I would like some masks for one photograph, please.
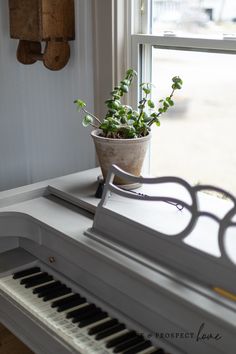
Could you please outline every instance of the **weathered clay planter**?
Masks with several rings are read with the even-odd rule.
[[[95,146],[97,155],[104,179],[106,178],[110,165],[115,164],[123,170],[136,176],[140,176],[143,163],[147,149],[151,136],[150,134],[147,136],[141,138],[129,139],[117,139],[107,138],[99,136],[102,131],[98,129],[91,132],[91,135],[94,141]],[[123,185],[128,183],[126,181],[116,176],[114,183],[118,185]]]

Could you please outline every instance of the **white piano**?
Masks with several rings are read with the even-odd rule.
[[[236,354],[236,240],[235,215],[236,209],[234,197],[228,194],[226,199],[220,199],[202,192],[206,187],[191,188],[185,181],[173,178],[139,178],[126,176],[136,188],[140,182],[140,188],[129,191],[118,188],[112,183],[115,174],[124,176],[123,172],[113,166],[106,184],[101,201],[95,197],[99,168],[66,176],[0,193],[0,322],[37,354],[71,353],[92,354],[125,353],[152,354]]]

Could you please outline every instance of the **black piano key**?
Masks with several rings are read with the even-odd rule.
[[[62,284],[61,283],[60,281],[55,281],[49,284],[40,286],[33,289],[33,294],[41,294]]]
[[[53,277],[49,275],[44,275],[46,276],[33,280],[29,281],[25,284],[25,288],[30,288],[38,285],[47,283],[48,282],[53,280]]]
[[[78,320],[79,318],[79,322],[92,318],[93,316],[101,314],[103,312],[100,308],[96,308],[96,309],[91,310],[88,312],[87,312],[79,317]]]
[[[107,337],[111,335],[119,332],[125,329],[125,325],[123,324],[118,324],[109,329],[103,331],[97,334],[95,337],[96,340],[100,340]]]
[[[81,321],[80,322],[78,327],[81,328],[83,328],[91,324],[106,318],[107,316],[108,318],[108,316],[107,312],[105,312],[101,311],[101,312],[96,314],[91,317],[88,318]]]
[[[72,322],[75,323],[79,322],[86,319],[91,318],[93,316],[102,312],[101,309],[97,308],[93,309],[79,315],[78,315],[72,319]]]
[[[39,299],[40,298],[43,298],[53,293],[57,292],[62,289],[65,289],[66,287],[65,285],[60,283],[61,284],[58,284],[54,287],[50,288],[46,291],[44,291],[38,294]]]
[[[81,297],[81,298],[76,300],[70,301],[59,306],[58,305],[57,311],[60,312],[70,309],[76,306],[83,305],[81,304],[86,303],[86,299]]]
[[[140,343],[124,352],[123,354],[136,354],[142,351],[151,347],[152,347],[152,343],[149,341],[145,341],[141,343]]]
[[[54,291],[49,293],[49,294],[46,295],[42,298],[44,302],[46,302],[50,300],[52,300],[58,297],[69,294],[70,292],[71,294],[71,289],[65,286],[63,286],[63,287]]]
[[[24,277],[27,276],[40,272],[40,268],[38,267],[33,267],[33,268],[22,270],[24,271],[20,271],[13,274],[13,279],[19,279]]]
[[[128,349],[131,348],[137,344],[141,343],[141,342],[145,341],[143,337],[141,335],[137,335],[137,336],[120,344],[116,346],[113,350],[114,353],[118,353],[123,352],[123,351]]]
[[[131,331],[129,332],[124,334],[120,336],[110,340],[106,343],[106,347],[109,348],[115,347],[116,346],[124,342],[137,336],[136,332],[135,331]]]
[[[85,313],[88,311],[95,309],[97,307],[93,304],[88,304],[90,305],[87,305],[79,309],[74,310],[67,313],[66,318],[75,318],[75,317]]]
[[[90,335],[94,335],[100,332],[112,327],[117,324],[118,324],[118,320],[116,319],[111,319],[103,323],[96,325],[88,330],[88,334]]]
[[[82,299],[82,297],[78,294],[74,294],[72,295],[62,299],[57,300],[53,302],[52,302],[51,306],[52,308],[61,306],[62,305],[63,305],[69,301],[73,301],[78,299]]]
[[[24,285],[29,282],[32,281],[43,278],[44,277],[48,275],[49,274],[44,272],[33,276],[32,276],[25,278],[20,281],[20,284]]]
[[[165,354],[165,351],[163,349],[159,348],[160,349],[157,349],[150,354]]]

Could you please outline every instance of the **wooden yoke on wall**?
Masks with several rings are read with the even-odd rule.
[[[75,38],[74,4],[74,0],[9,0],[10,18],[10,34],[12,38],[20,40],[18,45],[17,54],[17,59],[23,64],[33,64],[38,60],[42,60],[45,66],[51,70],[61,70],[67,63],[70,56],[70,49],[68,41]],[[46,42],[43,52],[41,46],[42,41]]]

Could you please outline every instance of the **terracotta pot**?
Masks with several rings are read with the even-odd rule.
[[[91,132],[91,135],[94,141],[95,146],[97,155],[104,179],[106,178],[110,165],[115,164],[123,170],[136,176],[140,176],[143,163],[147,149],[151,136],[151,134],[141,138],[129,139],[117,139],[107,138],[100,136],[101,130],[98,129]],[[118,185],[123,185],[128,183],[126,181],[116,176],[114,183]]]

